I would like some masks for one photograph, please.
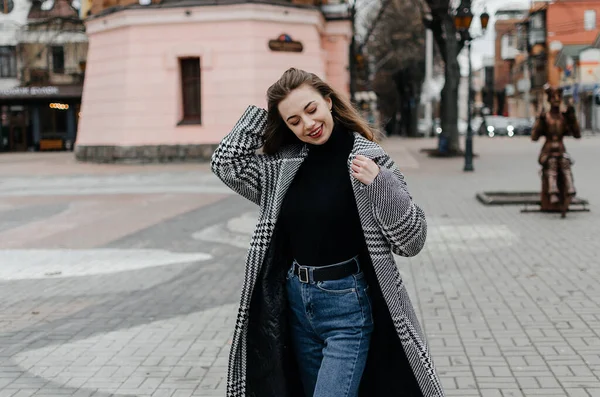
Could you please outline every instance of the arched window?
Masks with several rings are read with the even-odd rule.
[[[14,1],[12,0],[0,0],[0,13],[7,14],[11,12],[13,10],[14,6]]]

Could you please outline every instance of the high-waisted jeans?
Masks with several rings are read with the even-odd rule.
[[[287,273],[287,293],[290,311],[290,322],[293,345],[306,397],[357,397],[359,385],[366,363],[373,326],[371,305],[367,283],[356,258],[357,270],[355,274],[336,280],[314,282],[312,278],[312,267],[308,266],[310,277],[309,283],[302,283],[293,272],[293,266]]]

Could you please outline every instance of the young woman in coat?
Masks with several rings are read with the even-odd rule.
[[[422,249],[426,238],[425,214],[413,201],[402,174],[392,160],[375,141],[374,133],[349,103],[316,75],[292,67],[267,91],[268,111],[250,105],[215,151],[211,164],[213,172],[230,188],[260,206],[259,218],[246,260],[245,280],[230,354],[227,390],[227,397],[410,397],[414,396],[441,397],[444,393],[431,358],[427,344],[392,254],[414,256]]]

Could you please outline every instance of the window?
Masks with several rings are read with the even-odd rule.
[[[40,123],[41,129],[40,134],[42,139],[54,139],[66,136],[67,132],[67,121],[68,115],[66,104],[59,104],[63,107],[58,108],[53,104],[45,104],[40,107]]]
[[[513,48],[516,46],[515,37],[513,34],[508,34],[506,35],[507,39],[507,46],[511,48]]]
[[[16,47],[12,46],[0,46],[0,78],[17,78],[17,68]]]
[[[586,10],[584,13],[584,28],[586,31],[595,30],[596,28],[596,11],[594,10]]]
[[[201,90],[200,67],[200,58],[182,58],[180,62],[181,88],[182,98],[183,118],[180,124],[201,124]]]
[[[4,14],[8,14],[9,13],[13,10],[14,6],[14,1],[12,0],[0,0],[0,13]]]
[[[57,74],[63,74],[65,71],[65,67],[64,48],[61,46],[52,46],[52,60],[53,72]]]

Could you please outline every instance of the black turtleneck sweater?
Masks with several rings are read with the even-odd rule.
[[[354,136],[342,127],[336,126],[327,142],[322,145],[309,145],[308,154],[287,191],[280,214],[284,232],[293,256],[300,264],[311,266],[322,266],[342,262],[355,256],[364,242],[364,237],[352,188],[348,164],[348,160],[354,141]]]

